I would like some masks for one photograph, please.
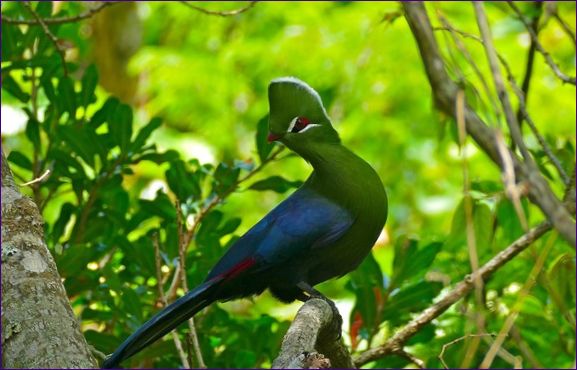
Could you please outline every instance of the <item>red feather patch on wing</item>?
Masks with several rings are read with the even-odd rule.
[[[226,279],[234,277],[239,274],[251,267],[256,263],[256,259],[254,257],[250,257],[250,258],[244,260],[239,263],[231,268],[230,270],[220,275]]]

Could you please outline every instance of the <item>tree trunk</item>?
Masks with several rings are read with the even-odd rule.
[[[1,227],[2,245],[2,368],[93,368],[98,366],[81,331],[80,326],[71,308],[54,261],[44,242],[43,221],[35,203],[20,193],[15,183],[2,149],[2,223]]]

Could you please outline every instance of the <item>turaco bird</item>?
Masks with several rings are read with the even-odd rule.
[[[309,296],[321,296],[314,286],[329,279],[342,276],[355,269],[370,252],[385,223],[387,215],[387,198],[381,179],[369,164],[342,145],[338,133],[333,127],[318,93],[304,82],[292,77],[273,79],[268,88],[270,109],[268,140],[281,142],[311,164],[314,170],[304,184],[275,208],[232,245],[208,275],[204,282],[158,313],[128,338],[103,364],[103,368],[112,368],[156,341],[211,303],[260,294],[268,288],[280,301],[306,300]]]

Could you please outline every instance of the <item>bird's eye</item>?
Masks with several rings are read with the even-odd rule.
[[[292,133],[297,133],[301,131],[309,125],[310,123],[309,119],[308,119],[304,117],[296,117],[291,123],[289,127],[289,131]]]

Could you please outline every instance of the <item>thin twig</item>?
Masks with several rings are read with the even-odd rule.
[[[48,168],[42,175],[32,180],[22,184],[19,184],[19,186],[28,186],[37,183],[41,182],[47,177],[48,177],[51,172]]]
[[[575,46],[576,41],[576,37],[575,33],[571,28],[561,17],[556,9],[553,15],[554,17],[560,25],[566,34],[570,37],[573,44]]]
[[[359,367],[369,362],[374,361],[392,353],[403,347],[407,341],[426,325],[443,313],[455,303],[468,294],[474,287],[474,281],[477,277],[472,274],[467,276],[460,282],[448,293],[435,303],[427,308],[419,314],[412,320],[399,330],[381,346],[369,350],[358,356],[355,360],[355,365]],[[486,280],[507,263],[524,250],[532,243],[548,231],[551,230],[551,226],[548,222],[544,222],[533,228],[519,238],[478,269],[476,273],[483,279]]]
[[[521,198],[524,193],[524,189],[516,184],[516,180],[513,157],[511,152],[507,148],[501,131],[497,130],[495,134],[498,150],[501,157],[502,165],[502,176],[506,194],[512,202],[516,213],[523,228],[526,231],[528,227],[528,222],[521,203]]]
[[[519,350],[528,361],[531,367],[535,369],[540,369],[544,368],[540,361],[534,353],[530,346],[525,342],[521,336],[521,334],[518,329],[514,324],[511,330],[511,335],[513,339],[516,343]]]
[[[479,262],[473,216],[473,200],[470,191],[470,183],[466,147],[466,139],[467,135],[465,121],[465,94],[463,90],[459,90],[457,94],[455,111],[458,130],[459,143],[461,148],[462,167],[463,177],[463,202],[466,224],[466,237],[469,260],[471,266],[472,276],[476,277],[474,281],[475,291],[475,300],[476,304],[479,309],[483,306],[483,282],[479,274],[475,273],[479,270]],[[477,352],[480,342],[479,340],[474,340],[464,356],[461,367],[467,368]],[[482,312],[476,312],[475,315],[477,330],[482,331],[485,326],[485,321]]]
[[[180,276],[181,284],[186,293],[188,291],[188,287],[186,275],[186,250],[187,245],[183,243],[183,229],[182,215],[180,203],[177,199],[175,206],[177,215],[177,228],[178,248],[179,256]],[[187,321],[189,326],[188,341],[191,345],[189,348],[189,352],[194,351],[198,364],[198,368],[206,368],[203,358],[193,317],[190,317]]]
[[[32,7],[28,1],[24,1],[23,4],[28,10],[40,25],[42,28],[44,33],[49,39],[53,44],[56,50],[60,57],[63,69],[64,75],[67,76],[68,74],[68,70],[66,64],[65,55],[65,51],[60,45],[58,38],[52,33],[43,19],[39,15]]]
[[[449,31],[457,48],[463,55],[473,69],[479,80],[496,116],[496,121],[499,122],[501,115],[492,93],[485,79],[483,74],[477,65],[474,58],[473,58],[464,44],[457,36],[457,34],[467,38],[472,39],[481,44],[484,42],[479,37],[457,29],[437,10],[437,16],[444,27],[437,27],[436,30],[445,30]]]
[[[523,302],[536,282],[538,275],[541,271],[548,255],[553,246],[557,236],[556,231],[550,235],[545,246],[541,252],[528,277],[523,287],[517,296],[517,300],[511,310],[496,339],[485,355],[485,357],[481,363],[480,368],[489,368],[493,361],[497,352],[501,347],[506,337],[510,331],[522,307]]]
[[[406,359],[417,366],[417,368],[422,369],[426,368],[426,366],[425,362],[414,355],[402,349],[400,349],[396,351],[395,350],[394,354],[401,357]]]
[[[508,1],[509,6],[511,7],[519,19],[524,25],[528,32],[531,38],[534,42],[537,49],[543,56],[547,64],[558,78],[564,82],[574,85],[576,84],[576,78],[573,76],[568,76],[560,70],[559,66],[554,62],[550,55],[543,47],[540,43],[537,35],[531,27],[530,23],[526,20],[524,16],[519,9],[514,3],[513,1]]]
[[[194,5],[187,1],[179,1],[184,5],[190,8],[205,14],[224,17],[233,16],[243,13],[247,11],[256,5],[257,1],[252,1],[246,6],[238,9],[227,11],[218,11],[210,10]]]
[[[91,17],[105,8],[122,2],[116,2],[102,1],[100,5],[96,7],[89,9],[83,13],[75,16],[64,17],[48,18],[42,18],[40,22],[37,18],[33,20],[25,19],[15,19],[7,17],[2,14],[1,18],[2,22],[13,24],[23,24],[33,26],[38,26],[43,24],[60,24],[76,22],[81,20],[86,19]]]
[[[162,285],[161,257],[159,243],[157,234],[154,234],[152,238],[154,248],[155,256],[155,263],[157,279],[157,283],[158,293],[164,307],[168,306],[168,302],[164,293]],[[173,339],[174,343],[180,358],[183,368],[188,369],[190,368],[190,363],[187,358],[187,356],[183,348],[182,343],[176,331],[171,332]]]
[[[448,31],[452,33],[456,33],[466,38],[469,38],[481,43],[482,43],[482,41],[479,37],[475,35],[455,28],[451,25],[448,24],[446,19],[445,17],[441,15],[439,11],[437,11],[437,15],[439,19],[443,24],[443,26],[439,26],[433,27],[433,31]]]
[[[536,125],[529,114],[526,107],[526,98],[523,91],[518,85],[508,64],[504,59],[500,58],[501,63],[505,69],[509,83],[513,91],[516,95],[519,101],[519,112],[521,112],[523,118],[527,123],[535,137],[541,146],[546,156],[547,156],[558,172],[565,185],[568,185],[570,179],[560,162],[558,158],[554,155],[552,150],[538,130]]]
[[[497,334],[489,333],[482,333],[478,334],[468,334],[466,335],[453,340],[443,345],[441,351],[438,356],[438,357],[442,364],[445,369],[449,369],[449,367],[444,360],[444,355],[446,350],[451,346],[459,342],[469,338],[474,338],[488,336],[495,337],[496,335]]]
[[[479,2],[473,2],[478,26],[483,41],[483,45],[486,53],[496,91],[502,106],[509,129],[514,142],[518,146],[525,161],[531,164],[532,158],[525,145],[522,136],[519,126],[512,108],[499,65],[499,61],[494,47],[490,29],[484,9],[483,3]]]
[[[522,101],[520,100],[516,115],[517,120],[520,130],[522,127],[524,116],[522,108],[527,105],[528,95],[529,90],[531,81],[536,50],[535,42],[531,38],[531,42],[529,47],[525,69],[525,72],[521,86],[522,96]],[[539,29],[539,20],[542,12],[540,10],[542,9],[543,3],[537,0],[534,4],[536,10],[539,10],[536,16],[534,16],[532,20],[530,25],[534,32],[538,35]]]

